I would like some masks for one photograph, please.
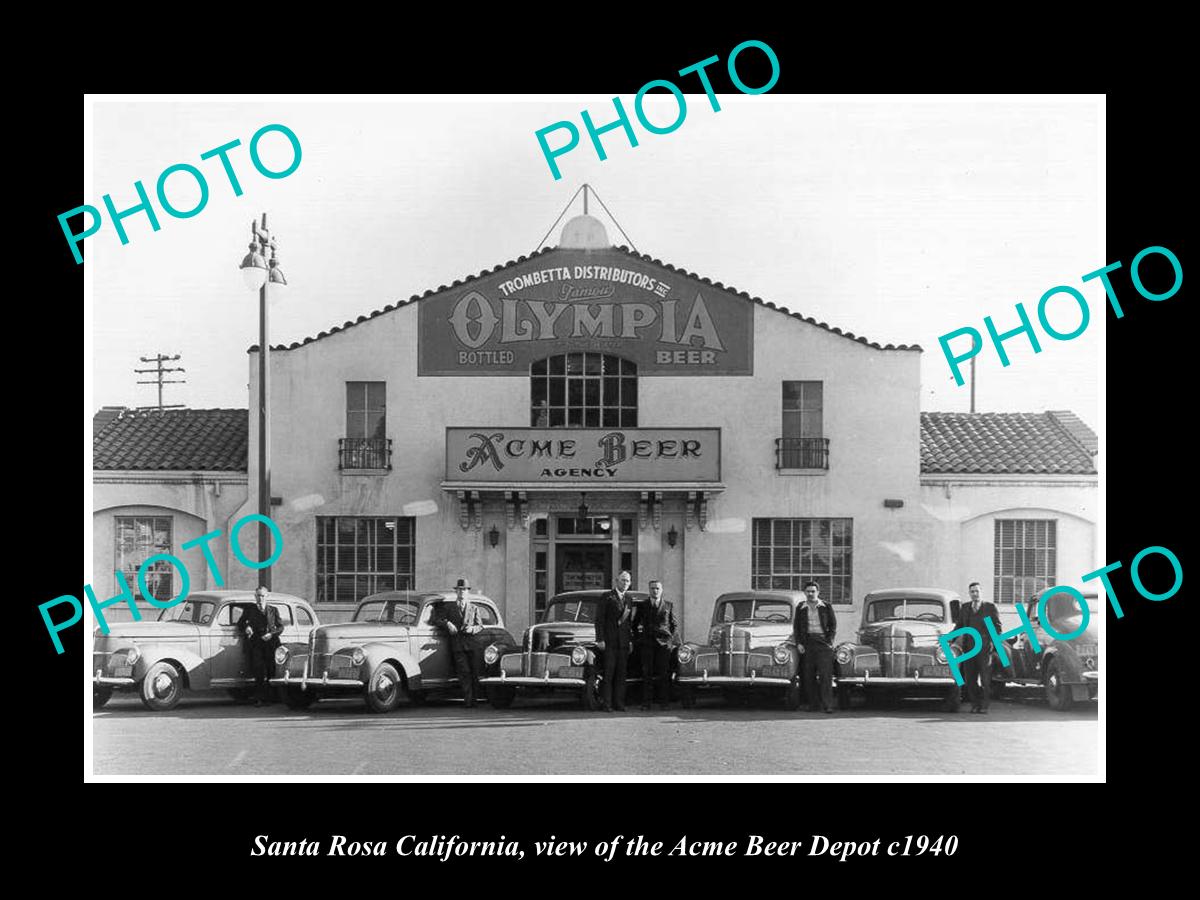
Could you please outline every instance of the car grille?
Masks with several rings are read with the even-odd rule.
[[[321,679],[327,674],[330,679],[360,679],[359,667],[354,664],[349,656],[340,654],[313,653],[309,677],[317,680]]]
[[[128,648],[113,652],[93,652],[92,672],[99,670],[107,677],[130,677],[133,669],[126,662]]]
[[[764,650],[751,650],[750,645],[750,633],[744,629],[730,628],[722,631],[719,649],[719,667],[721,675],[733,677],[749,677],[751,673],[762,674],[765,669],[773,665],[772,653]],[[710,674],[717,674],[710,668]]]
[[[579,674],[564,674],[559,670],[571,668],[569,655],[560,653],[537,652],[527,653],[509,653],[501,659],[501,669],[506,676],[523,677],[544,677],[549,670],[551,677],[582,677],[582,668],[574,667]]]

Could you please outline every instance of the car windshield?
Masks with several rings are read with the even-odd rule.
[[[930,599],[900,598],[891,598],[884,600],[876,600],[868,605],[866,621],[871,622],[902,620],[915,620],[939,622],[945,622],[945,607],[941,601]]]
[[[547,610],[543,622],[563,622],[574,621],[590,623],[595,623],[598,606],[598,600],[572,600],[552,603]]]
[[[718,605],[715,617],[716,623],[753,621],[774,622],[792,622],[792,605],[789,601],[779,598],[747,598],[727,601]]]
[[[354,622],[380,622],[411,625],[416,623],[419,607],[419,601],[411,599],[394,599],[390,600],[369,601],[362,603],[357,609],[353,618]]]
[[[190,600],[164,610],[159,614],[158,621],[163,622],[182,622],[200,624],[210,624],[215,608],[215,603],[211,601],[199,600]]]

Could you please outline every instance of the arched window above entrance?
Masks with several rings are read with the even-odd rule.
[[[630,428],[637,427],[637,365],[633,362],[613,355],[590,352],[576,352],[555,355],[533,362],[531,366],[531,427],[611,427]]]

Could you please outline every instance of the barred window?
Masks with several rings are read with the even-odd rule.
[[[318,516],[317,521],[316,603],[353,603],[379,591],[414,589],[415,555],[415,517],[324,517]]]
[[[998,603],[1023,602],[1056,584],[1056,519],[996,519],[995,524],[993,598]]]
[[[847,604],[852,602],[852,518],[822,519],[781,519],[755,518],[753,522],[752,543],[752,585],[753,589],[800,590],[805,583],[811,580],[817,583],[823,598],[833,603]]]
[[[157,554],[172,554],[172,538],[173,524],[172,517],[139,516],[129,517],[116,516],[115,521],[116,544],[115,559],[115,569],[123,574],[127,583],[136,596],[140,590],[136,579],[139,568],[146,559]],[[144,576],[146,587],[157,601],[166,601],[175,598],[174,571],[169,561],[159,560],[147,569]]]
[[[530,369],[531,391],[531,427],[617,427],[624,428],[637,427],[637,367],[635,363],[616,356],[591,352],[576,352],[553,356],[533,362]]]

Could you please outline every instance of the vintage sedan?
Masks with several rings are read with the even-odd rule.
[[[1048,635],[1037,616],[1037,596],[1027,602],[1027,616],[1034,626],[1041,652],[1035,652],[1026,634],[1021,633],[1005,642],[1010,661],[1009,667],[1002,666],[997,655],[993,656],[993,686],[1041,688],[1051,709],[1067,712],[1075,702],[1097,699],[1099,692],[1099,622],[1101,614],[1097,593],[1083,594],[1089,610],[1089,621],[1086,630],[1075,638],[1060,640]],[[1082,625],[1082,611],[1076,598],[1060,591],[1050,596],[1045,606],[1045,616],[1051,627],[1060,634],[1072,634]],[[1002,625],[1006,631],[1021,624],[1016,615],[1006,615],[1002,612]]]
[[[253,591],[215,590],[189,593],[184,601],[161,611],[157,620],[112,623],[107,636],[95,631],[93,649],[93,707],[97,709],[107,703],[115,691],[137,691],[146,707],[160,712],[175,707],[185,691],[226,690],[238,700],[247,699],[253,692],[254,680],[248,669],[242,640],[235,626],[245,608],[255,605]],[[301,598],[272,592],[268,603],[276,609],[284,626],[279,653],[306,646],[310,632],[319,621],[312,607]]]
[[[856,641],[843,643],[835,648],[835,671],[839,707],[849,708],[854,691],[864,692],[869,698],[882,694],[897,696],[941,696],[945,711],[956,712],[961,704],[962,688],[953,678],[938,637],[953,630],[960,599],[956,592],[933,588],[897,588],[871,592],[864,599],[861,624]]]
[[[678,669],[676,678],[682,705],[688,707],[694,706],[698,690],[721,690],[728,696],[767,691],[781,696],[787,709],[798,710],[804,698],[799,669],[801,651],[792,641],[793,619],[797,606],[805,601],[805,595],[798,591],[752,590],[724,594],[717,597],[707,644],[684,643],[677,652]]]
[[[550,600],[541,622],[527,628],[520,645],[498,641],[484,650],[485,669],[481,680],[491,705],[498,708],[510,707],[519,692],[576,692],[584,709],[593,710],[599,705],[598,688],[603,672],[603,651],[597,650],[595,624],[600,602],[608,594],[608,590],[585,590],[558,594]],[[641,681],[636,669],[639,663],[635,652],[630,659],[627,683]],[[647,602],[649,595],[631,590],[627,596],[635,603]]]
[[[361,600],[350,622],[325,625],[313,629],[307,645],[287,654],[277,654],[277,673],[271,682],[282,687],[287,706],[303,710],[322,697],[351,694],[361,694],[370,710],[382,713],[394,710],[406,696],[412,704],[422,703],[431,692],[461,695],[447,636],[432,624],[433,611],[443,602],[457,602],[454,589],[435,591],[385,591]],[[481,594],[467,593],[467,600],[479,610],[483,631],[475,636],[479,648],[495,643],[516,643],[505,629],[495,602]]]

